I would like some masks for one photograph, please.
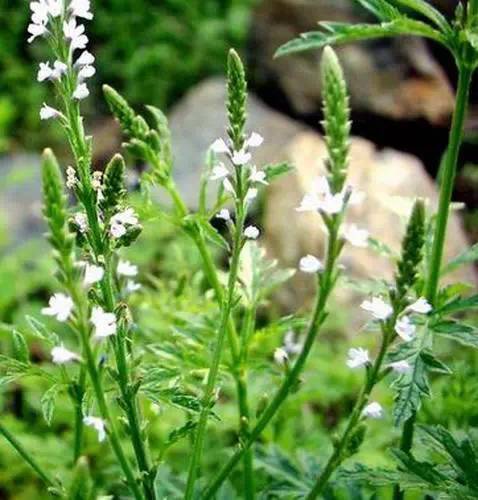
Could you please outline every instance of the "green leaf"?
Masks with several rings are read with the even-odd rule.
[[[388,2],[384,0],[357,0],[362,6],[373,14],[381,21],[390,21],[398,18],[404,15],[400,11]]]
[[[402,35],[415,35],[430,38],[442,43],[446,44],[445,40],[441,34],[426,24],[419,21],[404,18],[381,24],[357,24],[353,25],[345,23],[329,22],[322,22],[318,24],[323,30],[305,33],[281,46],[276,53],[276,57],[309,50],[322,48],[328,45],[332,45],[341,44],[386,37],[392,37]]]
[[[443,269],[442,271],[442,275],[445,275],[455,270],[464,265],[468,264],[473,263],[478,260],[478,243],[467,249],[456,257],[449,261]]]
[[[29,350],[26,342],[24,337],[21,333],[17,331],[12,331],[13,349],[14,358],[23,363],[29,364]]]
[[[392,0],[392,2],[401,6],[406,7],[423,16],[431,21],[445,33],[449,32],[451,28],[445,17],[441,12],[436,9],[431,5],[423,0]]]
[[[453,300],[446,304],[442,307],[435,311],[435,314],[445,315],[452,314],[469,310],[473,309],[478,307],[478,294],[465,298],[459,297]]]
[[[68,492],[68,500],[91,500],[94,498],[92,484],[87,457],[80,457],[73,471],[73,475]]]
[[[55,408],[56,398],[62,387],[60,384],[54,384],[44,393],[41,399],[41,406],[43,415],[45,420],[50,427],[52,420]]]
[[[193,433],[198,423],[191,420],[188,420],[184,425],[171,431],[169,434],[167,442],[167,446],[171,446],[171,445]]]
[[[426,462],[419,462],[409,454],[403,452],[403,451],[394,449],[392,452],[395,457],[407,471],[421,478],[429,484],[434,486],[442,484],[447,481],[447,476],[438,471],[436,465]]]
[[[439,335],[448,339],[453,340],[465,346],[478,348],[478,329],[466,324],[451,320],[449,321],[443,321],[431,325],[430,327],[432,331]]]
[[[35,318],[27,315],[26,320],[31,329],[33,335],[46,342],[51,346],[57,346],[60,342],[58,335],[55,333],[50,331],[45,325]]]
[[[447,375],[452,373],[450,369],[442,362],[437,358],[436,358],[432,352],[428,351],[423,351],[419,354],[430,372],[431,371],[443,374],[447,374]]]

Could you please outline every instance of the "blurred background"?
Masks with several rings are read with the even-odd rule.
[[[371,19],[351,0],[93,0],[94,22],[88,23],[89,49],[96,56],[97,73],[90,83],[92,95],[85,103],[86,127],[95,137],[94,164],[98,170],[121,146],[121,135],[102,98],[101,84],[108,83],[122,93],[137,110],[150,103],[166,111],[170,119],[176,161],[174,174],[190,207],[196,206],[200,170],[208,145],[224,133],[224,68],[228,48],[235,47],[247,63],[250,86],[250,128],[265,136],[265,144],[258,153],[257,164],[288,160],[297,168],[293,176],[273,185],[255,209],[254,217],[264,230],[264,245],[283,267],[295,267],[301,255],[320,251],[324,236],[313,218],[297,218],[294,209],[319,167],[325,151],[320,134],[321,109],[318,70],[320,54],[312,52],[273,60],[275,49],[303,31],[314,30],[319,20],[359,22]],[[412,196],[426,196],[432,208],[437,199],[436,178],[446,141],[453,105],[456,72],[449,56],[437,46],[411,37],[343,46],[338,51],[349,83],[354,124],[350,179],[367,194],[366,206],[352,213],[354,219],[371,230],[373,236],[397,250],[402,233],[402,221]],[[28,333],[27,314],[35,316],[54,286],[53,265],[42,237],[39,152],[51,145],[67,166],[68,156],[60,130],[52,123],[39,121],[39,110],[43,102],[53,104],[50,87],[36,82],[37,63],[49,57],[43,43],[27,44],[28,2],[0,1],[0,349],[9,351],[10,324],[15,324]],[[350,407],[359,380],[345,371],[331,374],[321,359],[314,359],[309,370],[308,386],[286,411],[303,416],[297,427],[286,427],[280,418],[273,432],[285,449],[294,449],[297,439],[321,438],[341,422],[339,416]],[[461,205],[451,221],[447,257],[453,257],[478,240],[478,90],[474,90],[454,197]],[[68,410],[60,411],[59,423],[51,429],[40,423],[40,398],[32,381],[3,389],[0,381],[0,405],[15,430],[38,449],[45,443],[43,461],[62,454],[66,445],[58,440],[58,430],[68,422]],[[191,275],[198,272],[197,260],[191,259],[188,244],[157,221],[145,233],[132,257],[138,260],[147,276],[178,280],[171,270],[179,256]],[[463,361],[455,387],[437,380],[436,391],[441,412],[425,412],[425,417],[446,424],[474,425],[478,418],[478,407],[464,406],[477,399],[476,389],[467,386],[468,375],[477,373],[474,356],[462,353],[457,357]],[[0,442],[0,498],[39,498],[36,483],[13,453]],[[351,286],[339,294],[335,308],[341,312],[329,326],[326,338],[335,340],[324,348],[332,355],[343,355],[361,318],[349,314],[342,304],[357,305],[360,288]],[[363,249],[346,254],[345,263],[352,277],[371,279],[392,275],[391,263]],[[301,308],[306,312],[311,290],[310,283],[296,276],[275,298],[272,310],[288,312]],[[472,264],[451,276],[476,288],[476,271]],[[451,16],[457,2],[453,0],[433,0],[435,5]],[[367,461],[386,463],[385,455],[365,447]],[[26,431],[33,424],[44,433],[41,439],[29,437]],[[40,363],[48,357],[39,347],[32,355]],[[324,395],[314,384],[317,375],[328,389]],[[305,415],[301,405],[312,400]],[[183,280],[187,273],[181,268],[178,273]],[[270,343],[270,353],[280,341]]]

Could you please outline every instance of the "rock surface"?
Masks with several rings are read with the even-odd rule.
[[[453,92],[443,71],[433,58],[425,43],[417,38],[401,37],[394,39],[386,39],[350,44],[337,48],[349,83],[353,111],[371,113],[394,119],[409,119],[424,118],[437,125],[447,120],[453,108]],[[315,113],[320,110],[320,87],[318,79],[318,65],[319,51],[311,51],[274,59],[273,54],[279,46],[304,32],[316,30],[318,21],[362,22],[371,20],[366,11],[348,0],[265,0],[260,4],[255,13],[252,27],[250,59],[253,71],[252,76],[257,85],[283,93],[295,112],[302,114]]]
[[[347,220],[369,230],[372,237],[386,244],[394,251],[399,251],[407,216],[410,210],[413,197],[427,198],[429,207],[436,208],[438,196],[434,182],[427,174],[421,162],[411,155],[388,149],[378,151],[371,142],[355,137],[352,141],[348,182],[367,196],[361,205],[349,208]],[[318,213],[300,213],[295,210],[303,196],[309,189],[313,178],[324,172],[323,160],[326,156],[325,144],[319,134],[306,132],[298,135],[283,152],[283,158],[291,162],[297,169],[294,173],[276,182],[269,187],[264,219],[265,244],[269,254],[278,259],[283,266],[296,268],[300,258],[307,254],[322,256],[325,238]],[[347,275],[353,278],[382,279],[392,279],[394,268],[389,259],[380,256],[371,250],[352,247],[347,244],[341,260],[347,271]],[[285,307],[292,309],[310,301],[312,286],[310,278],[298,273],[280,299]],[[468,244],[458,217],[455,213],[450,220],[445,256],[448,259],[461,253]],[[471,267],[453,274],[452,279],[474,283],[475,275]],[[349,293],[339,293],[340,302],[349,306],[361,298]]]

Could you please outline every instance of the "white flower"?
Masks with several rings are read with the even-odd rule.
[[[323,266],[319,259],[312,255],[308,255],[301,258],[299,264],[299,268],[302,272],[307,273],[316,273],[323,270]]]
[[[59,80],[63,74],[64,75],[68,71],[68,66],[64,63],[62,61],[56,60],[54,63],[54,68],[51,75],[51,78],[55,80]]]
[[[67,188],[69,189],[73,189],[76,185],[78,182],[78,180],[76,176],[76,172],[74,168],[72,166],[68,166],[66,170],[67,177],[66,184]]]
[[[84,279],[83,281],[85,286],[89,286],[97,283],[102,280],[105,272],[103,267],[91,264],[86,264],[85,269]]]
[[[77,361],[81,358],[77,354],[67,349],[62,345],[54,347],[51,351],[51,354],[53,363],[58,364],[65,364],[73,361]]]
[[[308,193],[306,194],[305,194],[300,204],[300,206],[296,208],[296,210],[301,212],[314,211],[314,212],[319,210],[320,208],[320,201],[317,195]]]
[[[249,188],[246,194],[244,199],[246,203],[248,203],[252,201],[256,198],[258,194],[258,190],[255,188]]]
[[[45,25],[48,21],[48,5],[43,0],[30,3],[30,8],[32,12],[31,20],[33,24],[43,24]]]
[[[51,107],[44,103],[41,108],[40,111],[40,119],[43,120],[47,120],[55,118],[61,116],[61,112],[52,107]]]
[[[225,191],[235,196],[236,193],[232,184],[228,178],[225,178],[223,181],[223,186]]]
[[[93,20],[93,15],[90,11],[91,6],[90,5],[90,0],[71,0],[69,7],[72,17],[81,17],[88,20]]]
[[[368,246],[369,232],[365,229],[361,229],[354,224],[348,224],[343,226],[342,233],[343,238],[351,244],[356,247],[364,248]]]
[[[276,348],[274,352],[274,360],[277,364],[282,365],[284,365],[288,360],[288,354],[285,350],[284,348],[280,347],[281,348]]]
[[[261,183],[267,185],[269,184],[266,179],[266,175],[265,171],[257,170],[256,166],[252,166],[251,168],[251,172],[249,178],[250,182]]]
[[[82,67],[78,73],[78,80],[81,81],[85,81],[83,80],[93,77],[96,72],[95,67],[90,65],[86,65]]]
[[[125,235],[127,231],[126,227],[122,224],[116,223],[112,223],[110,228],[110,232],[112,236],[116,239],[118,239]]]
[[[57,293],[52,296],[49,300],[48,307],[43,308],[41,311],[43,315],[55,317],[59,322],[65,322],[70,316],[72,312],[74,305],[72,298],[62,293]]]
[[[344,197],[343,193],[332,193],[327,179],[325,176],[321,176],[314,180],[312,191],[304,196],[299,207],[295,210],[300,211],[322,211],[331,215],[339,213],[342,211],[344,204]]]
[[[64,34],[67,39],[71,40],[70,49],[72,53],[77,49],[85,49],[88,42],[88,37],[84,34],[85,28],[83,24],[77,25],[75,18],[71,18],[68,22],[64,22],[63,26],[63,30]]]
[[[80,83],[76,88],[73,94],[73,97],[78,100],[82,100],[88,97],[89,95],[89,91],[87,85],[84,83]]]
[[[95,62],[95,57],[89,51],[85,50],[76,61],[75,64],[76,67],[90,66],[91,65]]]
[[[295,341],[295,335],[293,331],[288,331],[285,336],[284,339],[284,348],[287,353],[292,354],[297,354],[302,350],[303,344]]]
[[[50,62],[47,61],[46,63],[40,62],[39,65],[39,69],[37,75],[37,80],[38,82],[42,82],[51,78],[53,73],[53,69],[50,66]]]
[[[405,360],[400,360],[402,361],[393,362],[388,365],[392,370],[399,374],[403,374],[409,372],[411,368],[409,362]]]
[[[253,239],[254,240],[258,238],[260,234],[260,232],[258,228],[252,225],[249,225],[244,231],[244,236],[249,239]]]
[[[139,221],[138,222],[138,217],[133,208],[128,208],[120,212],[119,212],[112,217],[111,222],[126,225],[137,225]]]
[[[95,329],[93,335],[95,339],[102,339],[116,334],[116,317],[114,313],[106,312],[99,306],[95,306],[92,311],[90,321],[94,325]]]
[[[120,260],[117,267],[117,273],[120,275],[128,277],[133,277],[137,275],[138,273],[138,268],[137,266],[132,264],[128,261],[126,261]]]
[[[376,402],[372,402],[367,405],[363,410],[362,415],[369,418],[378,419],[382,418],[383,414],[383,410],[382,406],[378,403]]]
[[[228,153],[230,152],[229,148],[225,141],[221,138],[220,138],[216,140],[215,140],[210,147],[213,152],[217,154],[221,154]]]
[[[252,157],[252,155],[244,149],[239,150],[241,151],[234,151],[231,157],[231,159],[232,163],[236,166],[242,166],[248,164]]]
[[[413,303],[407,307],[407,310],[420,314],[427,314],[432,311],[432,307],[429,303],[424,297],[421,297],[418,299]]]
[[[87,215],[83,212],[79,212],[74,215],[74,221],[77,226],[79,230],[82,234],[86,233],[88,229],[88,222]]]
[[[216,218],[221,219],[227,221],[231,220],[231,218],[229,210],[224,208],[225,209],[221,209],[216,215]]]
[[[129,293],[133,293],[137,291],[141,288],[141,284],[138,283],[132,280],[128,280],[126,286],[126,291]]]
[[[415,336],[416,330],[416,326],[413,324],[408,316],[403,316],[402,318],[398,319],[395,325],[395,331],[404,341],[408,342],[412,340]]]
[[[210,180],[214,181],[226,178],[229,174],[228,170],[223,163],[219,163],[221,164],[215,165],[212,169],[212,173],[210,177]]]
[[[264,140],[262,136],[256,132],[252,132],[250,136],[246,141],[246,146],[255,148],[261,146]]]
[[[43,24],[39,24],[31,23],[30,25],[29,23],[27,30],[30,35],[32,35],[27,39],[28,43],[32,43],[37,37],[42,36],[48,32],[47,27]]]
[[[348,358],[346,362],[347,366],[353,369],[361,367],[367,365],[370,361],[368,350],[361,348],[351,348],[348,352]]]
[[[370,300],[363,301],[360,307],[365,310],[371,313],[374,318],[380,320],[385,320],[391,316],[393,312],[393,308],[387,303],[378,297],[374,297]]]
[[[105,423],[103,419],[97,417],[89,416],[85,416],[83,419],[83,423],[87,426],[93,427],[97,432],[98,434],[98,438],[99,442],[103,442],[105,440],[106,436]]]
[[[49,14],[53,17],[59,17],[63,12],[63,0],[47,0],[48,10]]]
[[[320,206],[320,210],[330,215],[337,214],[342,211],[344,205],[344,201],[342,193],[337,193],[337,194],[325,196],[321,202]]]

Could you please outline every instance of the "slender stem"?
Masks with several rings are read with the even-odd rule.
[[[464,123],[468,104],[469,92],[473,70],[469,66],[461,64],[459,68],[459,75],[455,106],[444,167],[441,181],[439,203],[432,249],[430,263],[426,285],[426,298],[432,305],[435,303],[439,287],[439,281],[451,201],[460,148],[462,142]],[[416,415],[415,411],[410,418],[406,421],[403,427],[400,448],[403,452],[408,452],[412,449]],[[396,485],[394,491],[394,500],[403,500],[404,492]],[[472,0],[471,9],[477,9],[477,0]]]
[[[234,299],[235,288],[239,267],[239,262],[242,245],[243,231],[245,218],[245,214],[243,206],[243,196],[236,203],[236,210],[237,218],[235,231],[234,242],[228,281],[227,296],[222,302],[222,311],[218,335],[208,376],[202,409],[200,416],[191,459],[185,495],[185,500],[191,500],[194,494],[194,489],[204,441],[207,422],[219,368],[224,343]],[[242,192],[238,187],[238,193]]]
[[[23,446],[4,426],[0,421],[0,433],[12,446],[18,453],[32,468],[45,483],[50,487],[58,487],[58,485],[40,465],[36,461],[32,456]]]
[[[76,389],[77,393],[75,395],[75,415],[74,448],[73,461],[76,463],[81,454],[82,449],[84,425],[82,408],[83,396],[85,392],[86,378],[86,370],[83,363],[80,368],[80,372]]]
[[[335,264],[339,254],[338,247],[338,223],[331,227],[327,253],[327,258],[324,272],[320,280],[320,285],[312,317],[302,349],[293,366],[284,380],[273,399],[263,413],[250,433],[247,441],[242,444],[242,448],[236,451],[204,491],[201,498],[205,500],[213,497],[221,485],[244,455],[245,451],[251,447],[259,437],[280,408],[292,389],[295,385],[304,367],[317,335],[326,317],[326,307],[329,295],[335,283]]]
[[[383,326],[381,347],[378,355],[371,369],[367,374],[365,383],[360,393],[346,427],[339,442],[335,447],[333,452],[326,465],[306,498],[308,500],[316,499],[326,486],[332,474],[340,465],[344,458],[344,453],[355,430],[362,417],[363,410],[369,399],[371,392],[379,380],[379,375],[391,338],[393,338],[393,326],[396,316],[392,320],[388,325]]]

